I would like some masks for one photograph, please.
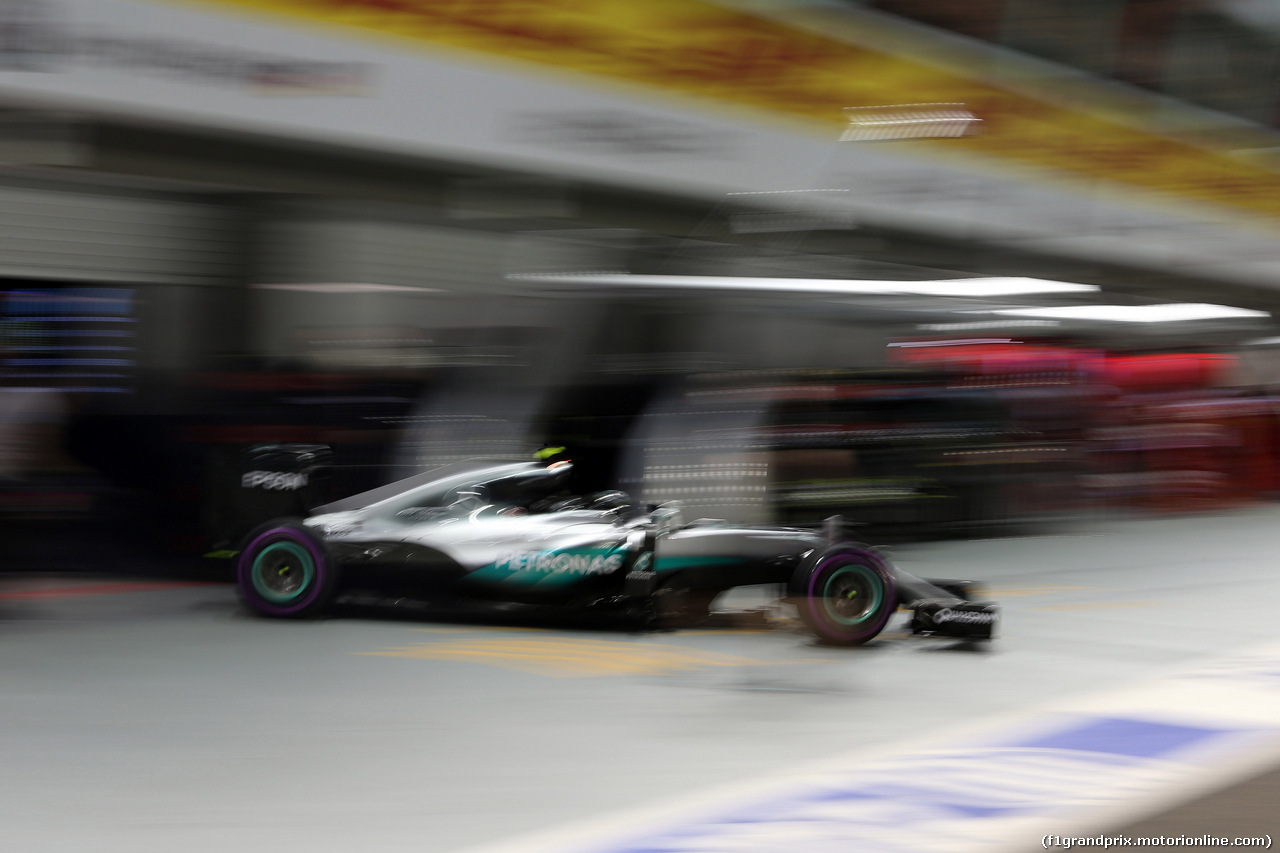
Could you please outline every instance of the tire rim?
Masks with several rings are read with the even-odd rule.
[[[312,585],[316,573],[314,561],[306,549],[294,542],[276,542],[265,547],[254,559],[251,572],[254,590],[264,599],[273,603],[286,603],[305,593]]]
[[[864,622],[879,610],[883,596],[882,585],[878,577],[869,568],[859,565],[850,565],[834,570],[824,585],[822,599],[824,610],[835,623],[851,626]]]

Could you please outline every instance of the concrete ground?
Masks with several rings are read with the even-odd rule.
[[[1078,520],[1044,536],[920,544],[896,549],[896,562],[919,575],[982,579],[1005,607],[1002,638],[984,647],[907,637],[899,624],[862,650],[824,648],[784,618],[766,626],[636,634],[498,616],[467,621],[408,606],[342,607],[323,620],[295,623],[254,618],[243,610],[229,584],[69,575],[0,575],[0,849],[18,851],[408,851],[436,853],[492,843],[778,771],[837,754],[880,749],[961,725],[1123,686],[1197,658],[1274,639],[1280,587],[1274,573],[1280,506],[1264,505],[1216,515]],[[1159,811],[1118,831],[1136,834],[1276,833],[1277,776],[1269,773],[1244,788]],[[725,605],[756,605],[760,591],[746,590]]]

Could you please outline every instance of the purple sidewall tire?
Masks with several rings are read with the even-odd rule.
[[[332,585],[332,571],[321,543],[309,531],[297,524],[276,522],[265,526],[250,534],[248,542],[241,551],[237,566],[237,584],[241,595],[250,607],[262,614],[275,617],[296,617],[312,613],[326,601]],[[274,602],[264,597],[256,588],[253,575],[255,563],[262,550],[275,543],[289,543],[303,547],[312,560],[314,573],[309,585],[298,597],[285,603]]]
[[[842,645],[861,645],[880,634],[896,609],[896,589],[891,571],[881,558],[869,550],[847,546],[836,546],[817,555],[816,559],[801,566],[798,572],[797,582],[792,585],[799,593],[796,603],[803,621],[821,640]],[[832,574],[847,566],[857,566],[867,570],[879,581],[879,600],[873,611],[856,625],[841,625],[828,614],[823,595],[825,584]]]

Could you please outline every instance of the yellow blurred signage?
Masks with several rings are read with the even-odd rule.
[[[1218,152],[1127,126],[1086,110],[1057,105],[911,59],[861,47],[778,21],[695,0],[175,0],[242,9],[426,45],[454,48],[608,78],[754,109],[802,121],[834,138],[849,137],[849,109],[889,104],[960,104],[980,120],[980,126],[941,142],[916,137],[906,145],[947,146],[1231,206],[1280,217],[1280,175]]]

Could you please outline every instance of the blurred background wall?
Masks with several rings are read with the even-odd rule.
[[[887,528],[954,532],[1098,505],[1181,507],[1255,500],[1275,492],[1271,395],[1280,376],[1272,314],[1280,277],[1276,14],[1269,3],[1246,0],[996,0],[960,4],[926,0],[486,0],[2,0],[0,10],[0,336],[4,357],[6,517],[15,522],[129,527],[190,554],[227,539],[211,509],[246,447],[261,441],[320,441],[336,447],[334,489],[352,489],[471,455],[521,455],[550,440],[578,448],[583,488],[624,485],[649,501],[679,498],[721,517],[806,520],[835,511],[876,519]],[[1075,310],[1190,304],[1231,309],[1151,323]],[[971,290],[972,282],[996,278],[1090,285],[1070,293]]]

